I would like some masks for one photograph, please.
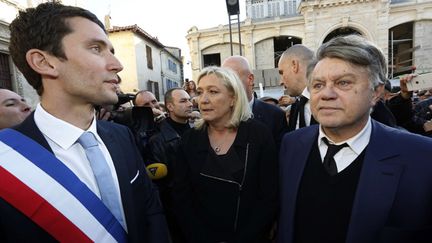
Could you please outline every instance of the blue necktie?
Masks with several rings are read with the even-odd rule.
[[[82,146],[85,150],[86,155],[89,161],[99,189],[101,196],[102,201],[108,208],[123,227],[125,227],[120,206],[118,195],[108,164],[102,152],[98,147],[98,143],[93,133],[89,132],[85,132],[79,137],[78,141]]]

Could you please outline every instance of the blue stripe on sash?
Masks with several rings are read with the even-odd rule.
[[[127,242],[126,233],[122,226],[109,210],[96,195],[66,166],[42,146],[26,136],[15,130],[11,129],[3,129],[0,133],[0,140],[9,146],[13,148],[23,156],[49,175],[59,183],[84,205],[87,209],[104,227],[118,242]]]

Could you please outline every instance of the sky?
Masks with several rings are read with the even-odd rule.
[[[124,26],[136,24],[152,36],[158,38],[161,43],[167,46],[171,46],[181,48],[182,54],[185,58],[184,69],[184,78],[191,78],[191,67],[187,63],[190,59],[189,50],[186,38],[187,32],[191,27],[195,26],[201,29],[216,27],[221,24],[228,24],[228,17],[225,0],[155,0],[151,1],[145,0],[83,0],[79,1],[83,6],[97,15],[102,21],[106,14],[111,13],[111,26]],[[245,0],[240,0],[240,19],[242,22],[245,18]]]

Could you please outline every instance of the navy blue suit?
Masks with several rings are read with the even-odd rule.
[[[264,102],[257,99],[254,99],[253,107],[252,111],[255,119],[256,119],[263,123],[271,130],[277,149],[279,150],[282,139],[288,128],[285,112],[280,108],[270,104]]]
[[[432,242],[432,140],[427,138],[394,129],[372,120],[372,131],[370,141],[366,149],[362,168],[354,200],[346,239],[346,243],[383,242]],[[280,160],[280,170],[281,206],[278,241],[280,243],[293,243],[294,231],[294,222],[297,196],[300,183],[311,148],[316,144],[318,135],[318,124],[291,132],[285,136],[281,145]]]
[[[146,173],[144,164],[134,142],[133,136],[129,130],[124,126],[109,122],[97,121],[97,131],[109,151],[115,166],[118,178],[124,211],[128,229],[128,242],[168,242],[168,233],[166,224],[157,191],[152,184]],[[55,240],[41,228],[16,209],[0,198],[0,242],[54,242]],[[14,129],[33,139],[52,153],[52,150],[36,125],[34,120],[33,113],[25,121]],[[138,177],[131,183],[130,181],[136,176],[138,171],[140,172]]]

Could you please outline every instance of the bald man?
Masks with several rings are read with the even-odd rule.
[[[288,131],[292,131],[313,124],[317,123],[311,115],[310,105],[309,102],[310,94],[306,87],[307,85],[307,78],[308,68],[312,69],[314,65],[314,52],[305,46],[300,44],[297,44],[287,49],[282,55],[279,60],[278,67],[281,78],[281,84],[283,84],[286,89],[288,94],[293,97],[297,97],[297,101],[292,105],[290,118],[288,124]]]
[[[254,74],[253,74],[247,59],[241,56],[231,56],[224,60],[222,67],[231,69],[236,72],[243,84],[255,119],[259,120],[269,127],[272,133],[278,149],[280,144],[283,136],[287,130],[287,123],[284,111],[278,107],[271,105],[259,100],[254,98],[253,94],[254,82]]]
[[[0,89],[0,129],[12,127],[19,124],[24,121],[31,112],[31,110],[24,98],[14,92],[7,89]]]
[[[134,104],[135,106],[140,107],[148,107],[152,108],[153,114],[155,121],[159,122],[165,118],[165,115],[160,106],[155,96],[152,92],[146,90],[142,90],[138,92],[137,92],[135,97]]]

